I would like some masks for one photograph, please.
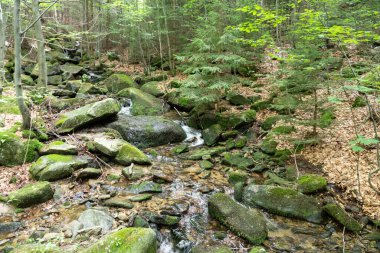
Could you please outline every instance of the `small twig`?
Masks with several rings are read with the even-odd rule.
[[[36,20],[33,21],[25,30],[20,33],[20,36],[22,36],[36,24],[46,12],[58,2],[58,0],[55,0],[52,4],[45,9],[36,19]]]
[[[346,227],[343,228],[342,236],[343,246],[342,244],[343,250],[342,248],[343,251],[341,252],[345,253],[345,243],[346,245],[345,238],[345,231]]]

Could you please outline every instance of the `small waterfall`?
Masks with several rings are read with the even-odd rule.
[[[125,99],[125,101],[123,101],[121,111],[118,113],[120,114],[128,116],[132,116],[132,110],[131,112],[133,104],[131,99]]]
[[[200,146],[204,144],[204,140],[202,138],[202,133],[198,130],[190,127],[183,122],[178,121],[174,121],[179,124],[180,124],[182,128],[185,132],[186,134],[186,138],[184,141],[185,143],[189,143],[190,145],[190,147],[196,147]]]

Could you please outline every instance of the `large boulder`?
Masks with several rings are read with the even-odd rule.
[[[122,253],[156,253],[156,234],[152,229],[148,228],[137,228],[131,227],[129,228],[125,228],[114,233],[110,234],[103,238],[87,249],[80,252],[83,253],[99,253],[103,252]]]
[[[78,151],[77,150],[76,146],[66,143],[62,141],[54,141],[50,143],[43,146],[39,151],[40,154],[43,155],[53,154],[68,155],[76,155]]]
[[[29,184],[9,194],[8,199],[9,203],[17,207],[24,208],[32,206],[36,204],[42,203],[47,201],[53,198],[54,192],[49,182],[41,181],[43,182],[38,182]]]
[[[84,126],[91,123],[114,116],[120,111],[121,107],[118,101],[111,98],[109,98],[104,100],[87,105],[79,108],[75,110],[60,114],[58,120],[54,123],[58,133],[67,133],[71,132],[76,129]]]
[[[216,219],[228,228],[239,236],[247,240],[253,244],[260,244],[266,239],[267,235],[267,229],[265,220],[263,215],[259,211],[252,209],[247,208],[236,202],[231,198],[227,195],[222,193],[217,193],[210,197],[208,203],[208,210],[211,216]]]
[[[117,93],[122,90],[130,87],[134,87],[136,86],[132,78],[129,76],[125,74],[116,73],[114,74],[113,74],[105,80],[104,81],[105,84],[109,92],[116,93]]]
[[[295,190],[289,188],[265,185],[259,185],[251,184],[244,189],[243,196],[243,202],[250,206],[263,208],[272,213],[283,216],[296,218],[315,223],[319,223],[322,222],[322,210],[315,198],[303,194]]]
[[[131,99],[132,103],[132,115],[136,116],[141,115],[147,115],[152,116],[161,115],[167,112],[170,108],[165,102],[164,100],[155,97],[136,88],[128,88],[124,89],[118,93],[118,96]]]
[[[138,147],[151,147],[163,145],[182,141],[186,138],[186,134],[180,125],[170,120],[165,119],[161,117],[151,116],[134,116],[130,117],[122,115],[119,115],[117,120],[113,122],[106,125],[109,128],[117,130],[121,134],[124,139]]]
[[[75,75],[80,73],[83,69],[83,67],[77,65],[71,64],[66,63],[66,64],[60,66],[60,69],[61,71],[70,75]]]
[[[86,167],[89,163],[89,157],[82,157],[78,156],[64,155],[52,154],[40,157],[35,163],[33,163],[29,170],[30,173],[34,179],[41,181],[53,181],[65,178],[71,176],[75,170]]]
[[[165,94],[159,87],[159,83],[155,81],[153,81],[151,82],[145,83],[145,84],[141,86],[141,90],[152,95],[156,97],[160,97],[164,95]]]

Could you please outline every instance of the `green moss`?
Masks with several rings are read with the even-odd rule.
[[[13,114],[19,115],[20,113],[20,111],[18,107],[16,99],[8,97],[0,96],[0,113]]]
[[[271,130],[271,132],[277,135],[289,134],[296,131],[296,128],[293,126],[279,126],[275,128]]]
[[[25,186],[20,189],[10,193],[8,197],[9,197],[9,203],[17,207],[25,208],[37,204],[45,202],[49,200],[53,197],[54,192],[49,182],[35,182],[37,183],[32,183]]]
[[[124,165],[129,165],[133,163],[144,165],[148,165],[152,163],[151,162],[147,156],[140,150],[134,146],[128,143],[125,143],[121,148],[118,153],[116,157],[116,161],[121,164]]]
[[[236,185],[237,183],[241,183],[245,184],[248,179],[248,174],[246,172],[240,171],[233,171],[228,174],[228,182],[232,185]]]
[[[255,161],[251,158],[249,157],[245,157],[241,154],[239,153],[235,154],[229,153],[225,153],[222,162],[225,165],[232,166],[236,167],[240,169],[246,169],[251,167],[255,165]]]
[[[324,206],[323,209],[326,212],[332,217],[348,229],[354,232],[359,232],[362,228],[362,227],[359,222],[358,222],[353,218],[348,215],[340,206],[334,203],[331,203]]]
[[[299,190],[303,193],[312,193],[320,191],[325,190],[328,182],[327,181],[324,177],[317,175],[311,174],[307,174],[300,177],[299,178],[297,182],[298,184],[298,190]]]
[[[28,142],[25,143],[27,144],[25,148],[26,150],[26,160],[27,162],[31,162],[35,161],[38,157],[38,151],[42,146],[43,148],[43,144],[37,140],[33,139],[32,139]]]
[[[187,144],[181,144],[177,146],[172,149],[171,151],[173,154],[177,154],[178,155],[189,151],[189,145]]]
[[[29,244],[19,245],[15,247],[12,251],[12,253],[58,253],[63,251],[57,246],[53,244],[49,243],[42,244],[36,243],[34,244]]]
[[[79,252],[82,253],[103,253],[107,252],[118,253],[156,253],[156,234],[152,229],[148,228],[125,228],[123,229],[108,235],[87,249]]]
[[[276,141],[272,140],[269,138],[268,138],[264,140],[261,145],[260,148],[265,154],[272,155],[276,153],[276,149],[278,144]]]
[[[291,217],[306,220],[315,223],[320,223],[322,220],[322,213],[318,203],[314,198],[303,194],[290,188],[265,185],[258,185],[252,184],[245,188],[243,195],[243,202],[251,206],[259,206],[269,211],[269,212],[287,217]]]
[[[213,168],[214,166],[214,164],[209,161],[205,160],[201,161],[200,160],[199,165],[200,167],[205,170],[209,170]]]

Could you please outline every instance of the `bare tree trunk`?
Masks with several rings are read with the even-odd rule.
[[[169,65],[171,70],[174,70],[174,65],[172,61],[171,43],[170,42],[169,32],[167,18],[165,6],[165,4],[164,0],[162,0],[162,7],[164,19],[164,21],[166,32],[166,37],[168,49]]]
[[[163,51],[162,46],[161,31],[160,18],[159,1],[157,0],[156,1],[157,14],[157,18],[158,16],[156,23],[157,21],[157,33],[159,44],[160,61],[161,65],[161,70],[163,70]]]
[[[39,72],[39,76],[37,84],[40,87],[47,87],[47,66],[46,61],[45,46],[45,42],[42,30],[42,23],[40,17],[39,19],[40,14],[39,7],[39,0],[33,0],[33,6],[32,4],[34,20],[38,20],[37,21],[35,25],[35,37],[37,41],[38,49],[38,60]]]
[[[21,42],[20,19],[20,0],[14,0],[14,18],[13,16],[14,22],[14,46],[15,62],[14,81],[17,103],[22,116],[23,122],[22,127],[25,129],[29,129],[31,125],[31,119],[30,112],[24,101],[22,84],[21,83]]]
[[[4,62],[6,50],[6,44],[5,46],[6,38],[5,36],[7,23],[8,18],[8,14],[6,10],[6,6],[3,6],[2,1],[0,0],[0,85],[2,81],[3,82],[5,83],[5,75]]]

